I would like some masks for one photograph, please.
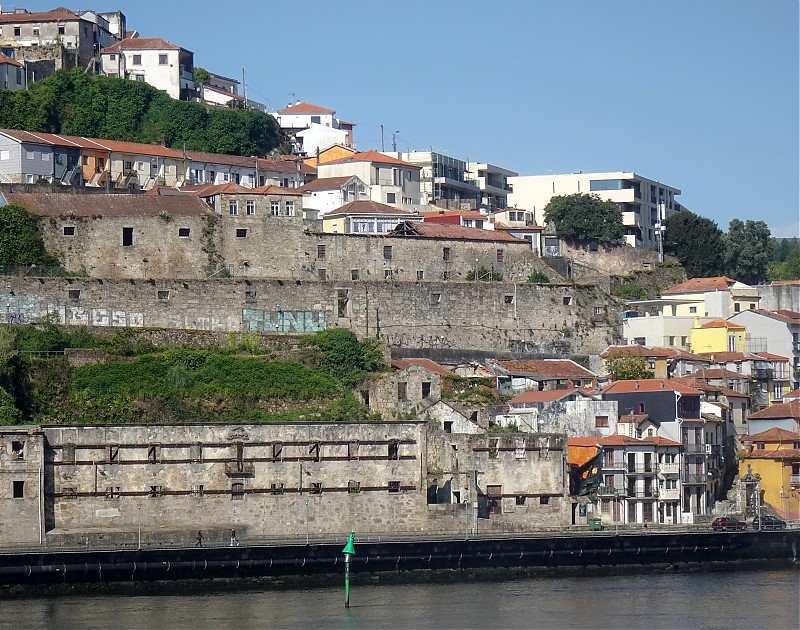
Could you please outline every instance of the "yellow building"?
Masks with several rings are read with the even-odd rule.
[[[745,348],[745,341],[746,327],[727,320],[720,319],[700,324],[696,316],[694,326],[690,332],[690,349],[692,353],[727,352],[743,352]]]
[[[380,235],[388,233],[403,221],[422,221],[421,217],[417,214],[395,207],[368,200],[359,200],[348,203],[323,217],[323,232],[328,233],[351,234],[369,234]]]
[[[314,156],[306,158],[303,162],[305,165],[316,168],[318,164],[322,164],[346,158],[358,152],[351,147],[336,144],[320,151]]]
[[[767,504],[784,519],[793,520],[800,518],[800,433],[774,427],[760,433],[743,437],[741,441],[743,446],[740,456],[740,474],[750,469],[752,473],[760,475],[760,488],[762,504]]]

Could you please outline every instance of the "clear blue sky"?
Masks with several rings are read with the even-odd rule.
[[[798,0],[503,0],[404,0],[397,2],[351,0],[294,2],[262,0],[209,1],[108,0],[94,3],[96,10],[120,9],[142,36],[159,36],[195,52],[195,64],[236,79],[246,67],[249,96],[278,109],[294,98],[336,109],[338,117],[356,122],[355,139],[358,149],[381,149],[381,124],[385,128],[385,147],[390,150],[392,132],[398,131],[398,150],[435,150],[463,159],[491,162],[526,175],[583,171],[633,171],[683,189],[679,200],[692,211],[715,220],[725,231],[731,218],[766,220],[775,236],[800,236],[800,204],[798,200]],[[17,1],[30,10],[44,10],[58,5],[40,0]]]

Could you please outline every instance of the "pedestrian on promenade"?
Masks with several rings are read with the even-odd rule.
[[[239,543],[236,537],[236,533],[235,529],[232,528],[230,531],[230,546],[239,546]]]
[[[643,534],[649,534],[648,521],[648,519],[645,519],[643,524],[642,531]]]
[[[198,547],[202,547],[203,535],[201,530],[200,529],[197,533],[196,540],[197,541],[195,546]]]

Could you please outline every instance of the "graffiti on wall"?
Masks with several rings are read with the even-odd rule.
[[[242,317],[245,330],[251,332],[305,333],[320,331],[326,329],[325,315],[324,311],[262,311],[250,309],[242,309]]]
[[[48,308],[49,312],[55,312],[59,314],[61,323],[72,325],[79,325],[103,327],[144,327],[144,314],[140,312],[132,312],[120,309],[98,308],[86,308],[78,306],[58,306]]]
[[[5,310],[3,313],[3,322],[9,324],[25,324],[37,320],[41,315],[41,308],[38,296],[16,295],[11,292],[6,298]]]

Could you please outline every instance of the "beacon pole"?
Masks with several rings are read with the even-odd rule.
[[[351,556],[355,555],[354,542],[354,532],[350,532],[347,543],[342,552],[344,554],[345,570],[345,608],[350,608],[350,564]]]

